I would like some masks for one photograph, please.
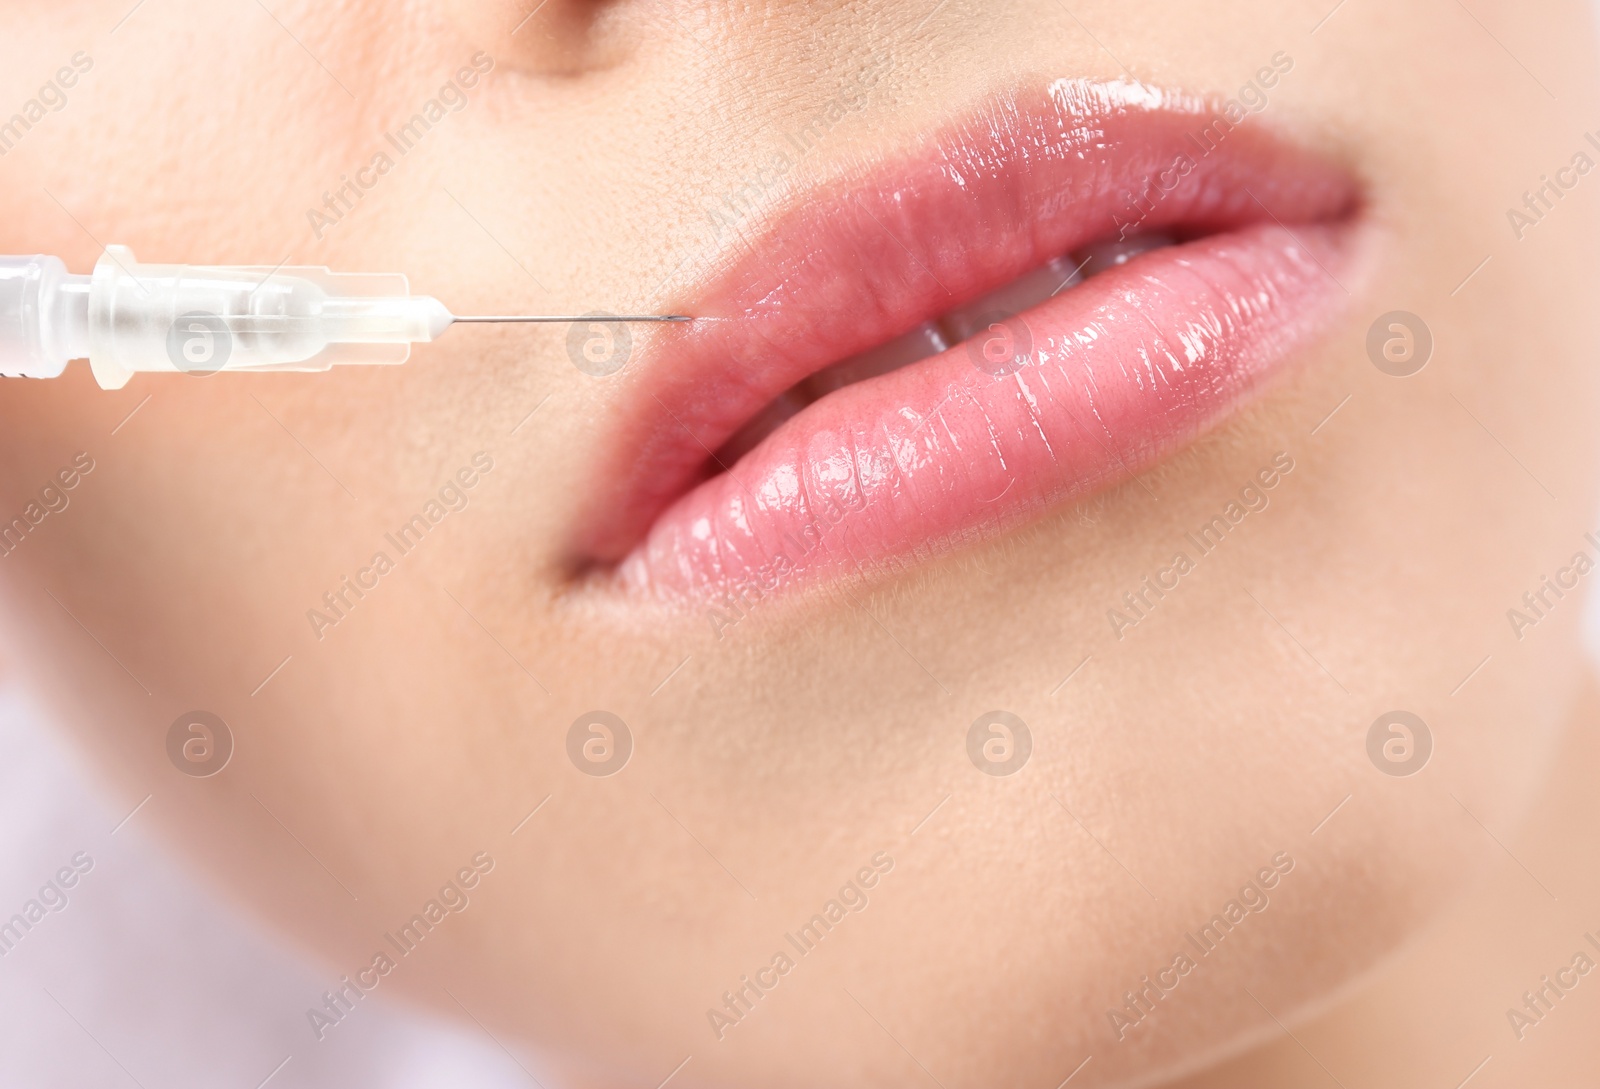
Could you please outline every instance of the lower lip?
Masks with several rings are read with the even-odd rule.
[[[726,472],[705,482],[665,511],[617,572],[626,585],[691,598],[784,586],[881,567],[903,557],[932,555],[1004,531],[1044,509],[1123,480],[1186,443],[1246,401],[1335,319],[1348,295],[1338,280],[1352,259],[1351,225],[1254,226],[1146,254],[1035,307],[1010,322],[1010,350],[1003,329],[901,370],[839,390],[794,417]]]

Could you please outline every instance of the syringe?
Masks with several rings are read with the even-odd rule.
[[[101,388],[119,389],[137,372],[322,371],[336,364],[398,364],[407,360],[413,343],[433,341],[456,322],[680,322],[692,320],[683,315],[453,316],[436,298],[411,295],[403,274],[337,274],[324,268],[160,265],[140,265],[128,247],[107,246],[92,275],[71,275],[60,258],[45,256],[0,257],[0,376],[57,377],[71,360],[87,358]]]

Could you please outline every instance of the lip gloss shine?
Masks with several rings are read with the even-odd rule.
[[[1223,127],[1203,99],[1131,84],[1057,82],[1044,91],[992,101],[906,158],[887,163],[863,181],[823,188],[777,218],[753,251],[686,304],[694,313],[729,317],[659,340],[623,401],[616,458],[599,484],[581,551],[615,564],[623,586],[668,597],[711,595],[741,585],[776,587],[899,564],[985,537],[1146,468],[1237,408],[1329,325],[1343,307],[1355,249],[1355,184],[1341,169],[1246,124]],[[1141,253],[1018,314],[980,315],[970,339],[917,362],[840,386],[794,412],[722,471],[706,457],[799,381],[952,311],[1080,247],[1120,242],[1132,216],[1138,232],[1162,232],[1178,243]]]

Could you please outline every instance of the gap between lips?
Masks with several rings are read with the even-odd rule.
[[[1093,243],[1056,258],[1001,287],[951,309],[940,317],[924,322],[896,338],[812,374],[783,393],[735,433],[715,454],[715,463],[726,470],[800,410],[840,388],[906,367],[964,342],[984,330],[979,325],[997,312],[1014,316],[1094,276],[1122,265],[1140,254],[1173,245],[1177,240],[1169,234],[1153,232]]]

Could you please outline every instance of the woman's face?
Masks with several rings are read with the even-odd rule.
[[[1245,3],[586,3],[238,4],[8,4],[0,107],[28,121],[0,134],[1,253],[57,253],[82,272],[113,242],[148,260],[400,272],[459,313],[683,313],[687,325],[458,326],[405,364],[308,375],[148,375],[104,393],[79,363],[59,381],[5,385],[0,516],[24,516],[1,565],[9,652],[133,801],[252,908],[313,945],[336,977],[473,1016],[597,1084],[680,1085],[1058,1084],[1113,1084],[1239,1047],[1359,975],[1419,927],[1470,874],[1492,828],[1526,797],[1578,672],[1575,604],[1541,588],[1590,546],[1594,429],[1594,63],[1587,7]],[[215,776],[182,747],[196,709],[225,721],[234,753]],[[306,1030],[337,1047],[337,1003]]]

